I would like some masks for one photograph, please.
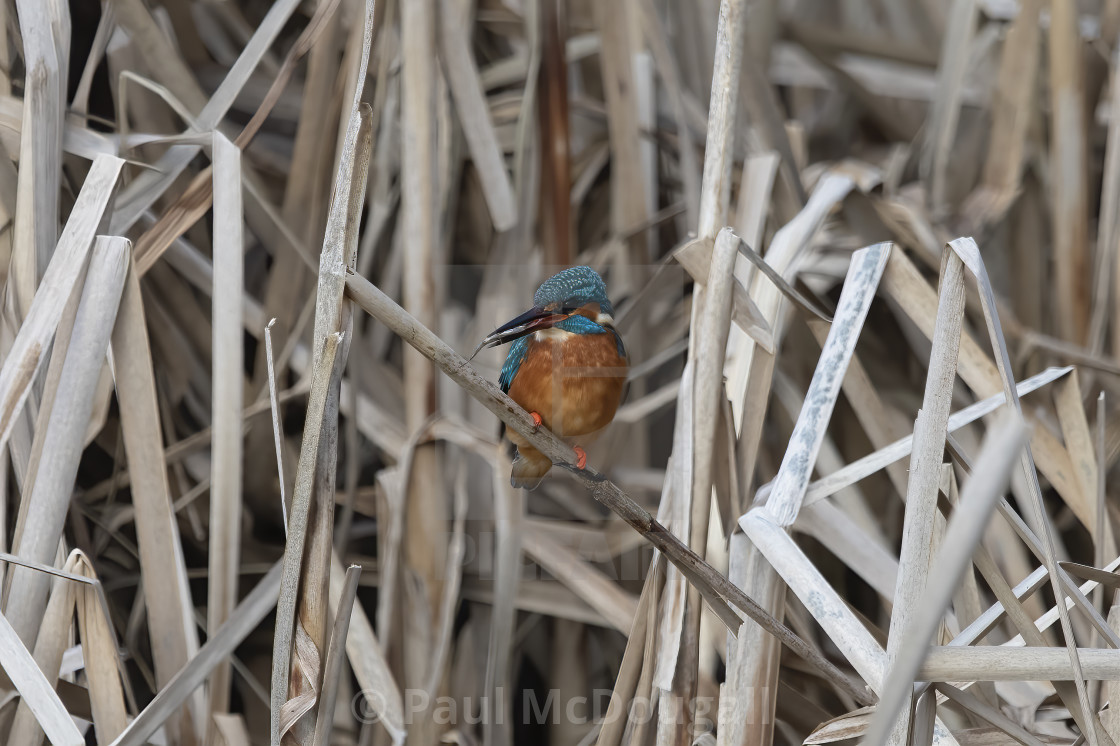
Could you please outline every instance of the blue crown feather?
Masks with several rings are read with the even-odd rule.
[[[576,266],[561,271],[542,283],[534,295],[534,303],[539,306],[545,306],[554,303],[565,303],[570,306],[578,307],[592,302],[598,302],[602,313],[613,314],[613,309],[607,296],[606,286],[600,275],[589,266]]]

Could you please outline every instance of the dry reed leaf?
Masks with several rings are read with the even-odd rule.
[[[42,619],[34,650],[35,663],[47,678],[47,683],[55,690],[58,685],[57,673],[60,669],[64,653],[69,643],[69,633],[74,614],[75,586],[69,579],[59,577],[52,582],[51,595]],[[19,703],[8,737],[14,743],[30,743],[38,739],[40,743],[44,734],[25,697]],[[78,554],[76,549],[68,557],[62,568],[65,573],[73,573],[77,567]]]
[[[360,605],[353,605],[350,623],[346,640],[346,651],[355,675],[362,688],[368,710],[386,730],[396,745],[403,742],[405,733],[402,698],[398,687],[393,678],[372,627]],[[331,563],[330,586],[330,601],[337,606],[342,600],[345,576],[338,561]]]
[[[1080,668],[1076,644],[1064,599],[1064,589],[1055,554],[1054,530],[1044,506],[1032,455],[1032,447],[1027,447],[1022,454],[1021,467],[1027,486],[1028,496],[1027,505],[1032,529],[1041,541],[1045,564],[1056,598],[1060,599],[1057,608],[1073,672],[1078,672]],[[994,294],[976,243],[971,238],[960,238],[949,243],[950,248],[959,255],[976,280],[987,326],[998,365],[1005,396],[1018,413],[1022,413],[1021,404],[1015,392],[1015,385],[1010,376],[1010,361],[996,308]],[[1094,711],[1089,705],[1087,689],[1082,678],[1076,676],[1074,682],[1081,713],[1072,708],[1071,713],[1085,731],[1089,744],[1095,746],[1099,735],[1106,738]]]
[[[213,719],[218,741],[226,746],[249,746],[251,742],[249,732],[242,716],[226,714],[216,714]]]
[[[914,604],[913,615],[903,618],[903,625],[891,634],[905,638],[891,658],[882,694],[865,740],[871,744],[885,744],[891,736],[906,733],[898,727],[910,718],[902,714],[907,705],[905,701],[926,652],[926,641],[931,639],[974,548],[979,541],[998,500],[1007,486],[1011,473],[1025,441],[1022,424],[1012,413],[1005,413],[1001,420],[991,427],[978,458],[979,468],[966,483],[937,553],[938,574],[931,576],[907,602]],[[897,605],[891,622],[901,617]],[[919,497],[911,493],[907,504]],[[900,584],[905,573],[900,571]]]
[[[619,746],[625,730],[630,703],[636,691],[642,668],[642,656],[649,637],[649,616],[656,611],[660,583],[662,579],[662,555],[658,554],[653,559],[635,610],[634,622],[627,637],[627,644],[607,709],[599,725],[599,730],[594,746]]]
[[[273,355],[271,330],[276,320],[274,317],[265,327],[266,355],[268,375],[269,399],[279,479],[281,510],[284,526],[287,531],[288,519],[288,500],[286,495],[287,483],[283,462],[283,456],[282,425],[276,388],[275,364]]]
[[[691,411],[686,420],[691,422],[691,432],[685,432],[691,441],[692,465],[687,493],[682,490],[680,498],[687,494],[691,511],[689,519],[689,545],[694,551],[706,553],[714,479],[717,430],[719,426],[719,416],[725,397],[723,382],[723,365],[731,322],[734,267],[740,240],[728,227],[718,233],[714,244],[707,283],[694,302],[690,335],[689,362],[694,368],[691,390]],[[690,588],[686,609],[689,627],[685,631],[690,656],[698,657],[701,618],[699,592]],[[709,204],[705,195],[719,188],[706,177],[702,191],[701,220],[711,220],[708,210],[719,209],[725,212],[729,194],[717,203],[719,208]],[[694,677],[685,693],[688,698],[694,696],[696,685]],[[742,13],[742,7],[730,9],[732,13]]]
[[[780,291],[796,305],[808,314],[816,317],[822,321],[831,324],[833,320],[831,316],[791,285],[763,259],[745,241],[740,244],[739,251],[749,262],[760,270]]]
[[[209,580],[207,602],[207,629],[216,630],[224,623],[236,605],[241,526],[242,452],[241,411],[244,385],[243,340],[241,312],[243,288],[242,188],[241,152],[223,135],[216,131],[213,136],[214,243],[213,342],[212,455],[211,459]],[[228,711],[232,670],[226,665],[219,665],[210,681],[208,717]]]
[[[14,629],[5,616],[0,613],[0,665],[19,693],[52,744],[68,746],[80,746],[86,742],[64,706]]]
[[[110,742],[118,736],[129,723],[120,676],[124,667],[119,657],[116,637],[102,605],[97,586],[82,584],[76,590],[75,604],[96,736],[99,742]],[[85,555],[79,555],[75,570],[79,573],[96,581],[96,574]]]
[[[112,202],[123,161],[111,156],[102,156],[95,161],[60,237],[51,262],[47,267],[39,286],[0,371],[0,445],[6,444],[11,435],[19,411],[25,401],[40,365],[52,340],[64,306],[84,265],[94,239]]]
[[[1055,406],[1063,438],[1073,466],[1078,484],[1088,503],[1095,503],[1098,486],[1097,466],[1093,442],[1083,404],[1082,389],[1079,381],[1080,376],[1076,373],[1059,384],[1054,393]],[[1106,528],[1098,521],[1097,511],[1093,511],[1093,520],[1087,527],[1095,537]],[[1110,556],[1116,554],[1115,546],[1103,547],[1105,554]]]
[[[887,406],[870,378],[868,370],[857,353],[852,355],[841,388],[873,447],[882,451],[901,433],[902,427],[893,424],[889,419]],[[887,474],[899,495],[904,495],[908,478],[904,465],[896,462],[886,466]],[[823,346],[828,333],[828,326],[822,322],[810,319],[807,324],[817,343]],[[812,491],[812,483],[806,496],[806,505],[810,502],[808,492]],[[832,472],[836,474],[845,466]]]
[[[298,5],[297,0],[280,0],[273,4],[223,81],[213,95],[197,108],[189,105],[191,101],[199,104],[201,92],[192,80],[183,79],[175,69],[168,73],[180,85],[182,91],[168,85],[174,95],[183,101],[185,91],[190,110],[199,112],[190,127],[193,133],[204,133],[214,130],[228,111],[234,100],[261,59]],[[154,168],[141,174],[122,190],[120,201],[113,214],[111,231],[123,233],[131,228],[180,175],[200,149],[197,145],[178,145],[170,148],[157,162]],[[151,17],[138,0],[128,0],[128,9],[134,13],[137,22],[143,23]],[[167,40],[156,30],[151,40],[158,44],[158,39]],[[159,53],[152,50],[152,55],[159,59]],[[247,193],[252,196],[254,191],[248,188]],[[148,39],[148,35],[140,34],[141,38]]]
[[[835,317],[807,394],[805,403],[767,501],[763,508],[777,525],[788,526],[793,522],[801,508],[813,465],[844,378],[844,374],[891,251],[891,244],[885,243],[862,249],[854,254]]]
[[[800,513],[793,527],[814,537],[862,578],[888,601],[893,601],[896,591],[899,563],[878,536],[870,536],[846,513],[830,501],[821,501],[805,508]]]
[[[277,618],[272,669],[271,736],[274,746],[278,745],[280,737],[280,713],[283,703],[287,701],[292,649],[295,633],[298,587],[302,576],[301,571],[313,490],[318,453],[322,445],[325,411],[341,335],[337,333],[326,337],[323,350],[315,367],[304,434],[301,446],[288,526],[283,564],[283,575],[277,609]]]
[[[510,594],[515,596],[514,603],[515,610],[573,621],[606,629],[616,629],[609,621],[568,588],[557,581],[547,580],[531,580],[525,579]],[[463,597],[471,601],[491,605],[498,602],[490,586],[468,578],[463,587]],[[498,702],[498,706],[507,707],[504,703]],[[507,723],[495,722],[499,727]]]
[[[456,469],[452,532],[449,542],[442,597],[440,601],[439,615],[432,638],[435,649],[431,656],[424,689],[430,696],[436,694],[445,676],[457,606],[457,601],[462,583],[462,569],[465,558],[465,527],[468,505],[468,497],[466,483],[467,472],[464,461],[460,461]]]
[[[792,220],[778,231],[764,255],[771,267],[784,277],[796,271],[796,264],[809,242],[819,229],[825,217],[848,193],[854,186],[852,179],[846,175],[829,173],[821,178],[803,210]],[[757,362],[752,346],[729,344],[728,379],[728,393],[735,415],[736,427],[748,451],[757,448],[765,408],[746,407],[747,391],[758,397],[769,389],[767,367],[769,354],[764,351]],[[781,297],[777,291],[763,284],[765,278],[756,277],[750,294],[771,324],[776,319]],[[748,427],[744,422],[744,414],[749,408],[753,418]],[[753,471],[753,464],[746,464],[747,472]],[[752,366],[758,366],[757,372],[752,375]]]
[[[523,494],[512,487],[506,477],[512,468],[512,462],[503,445],[495,445],[491,479],[494,495],[494,529],[496,545],[494,550],[492,586],[493,594],[484,685],[484,691],[488,698],[489,723],[484,726],[484,737],[496,743],[512,744],[510,705],[499,701],[498,692],[510,686],[514,651],[514,634],[517,617],[517,602],[523,597],[520,591],[522,573],[523,531],[525,504]]]
[[[570,550],[551,539],[548,534],[527,525],[524,530],[527,541],[523,546],[525,553],[599,612],[619,631],[628,631],[633,624],[639,601],[623,591],[600,572],[591,567]]]
[[[400,459],[401,445],[406,438],[402,424],[391,412],[388,408],[382,406],[371,397],[361,392],[357,393],[357,409],[352,411],[349,406],[351,382],[343,380],[339,397],[341,414],[355,417],[359,431],[385,453],[391,457]],[[312,354],[306,345],[293,343],[290,356],[290,366],[300,377],[311,377],[313,370],[311,363]],[[285,358],[282,351],[281,359]]]
[[[102,13],[93,37],[92,44],[72,99],[71,109],[76,115],[88,115],[90,93],[98,66],[104,58],[112,34],[116,27],[116,17],[115,8],[108,8]]]
[[[673,446],[666,468],[666,477],[663,481],[657,517],[666,527],[682,538],[690,536],[692,516],[687,496],[692,483],[692,473],[695,463],[692,447],[693,413],[693,396],[678,397],[674,421]],[[660,622],[658,629],[656,667],[653,676],[653,685],[661,691],[671,690],[685,624],[687,583],[683,573],[675,566],[666,569],[665,583],[661,591],[662,605]],[[686,361],[680,380],[680,388],[689,393],[693,388],[694,363]]]
[[[66,102],[66,77],[68,68],[71,30],[69,13],[61,3],[22,0],[16,4],[23,44],[23,58],[27,71],[19,154],[23,167],[18,170],[18,186],[12,245],[12,263],[8,274],[9,287],[13,297],[10,301],[21,319],[29,313],[40,275],[48,264],[57,238],[57,223],[60,217],[59,198],[62,156],[62,135]]]
[[[913,446],[913,435],[900,439],[866,456],[856,460],[827,476],[810,483],[806,491],[804,506],[813,504],[909,455]],[[948,419],[947,432],[952,433],[997,410],[1007,402],[1004,394],[994,394],[954,413]],[[1073,367],[1049,369],[1019,383],[1016,388],[1017,395],[1022,397],[1074,371]],[[770,488],[765,485],[759,489],[760,496],[767,495]]]
[[[656,12],[654,5],[650,0],[643,0],[640,4],[639,23],[644,33],[656,69],[667,90],[679,140],[680,167],[685,202],[687,225],[699,225],[699,212],[701,184],[701,167],[697,162],[686,108],[685,93],[680,71],[668,43],[668,36],[661,19]],[[571,61],[574,57],[570,52],[567,58]]]
[[[772,330],[768,321],[750,297],[739,279],[729,274],[732,281],[733,309],[733,318],[737,326],[755,342],[768,352],[773,353],[775,344]],[[698,239],[689,242],[676,251],[674,257],[697,281],[707,283],[710,278],[711,261],[713,241]]]
[[[23,492],[29,494],[33,491],[35,478],[38,473],[43,452],[44,439],[42,435],[46,430],[46,425],[52,412],[78,308],[82,295],[81,287],[76,287],[67,298],[60,318],[54,331],[49,364],[43,377],[42,392],[38,397],[28,397],[20,427],[13,432],[13,437],[9,444],[13,458],[14,472]],[[21,530],[31,506],[29,501],[21,499],[16,520],[16,531]],[[88,274],[88,262],[84,263],[76,284],[84,287]],[[29,425],[34,419],[34,431],[41,437],[33,437]],[[36,402],[38,406],[38,414],[32,417]]]
[[[1041,55],[1040,38],[1040,12],[1043,0],[1027,0],[1009,28],[1001,54],[997,86],[1002,95],[993,99],[991,132],[999,136],[993,137],[985,161],[981,186],[970,198],[974,205],[965,205],[961,209],[977,223],[983,224],[1005,213],[1020,190],[1028,130],[1034,113],[1032,107],[1037,85],[1037,72]]]
[[[141,270],[145,273],[189,227],[199,220],[212,204],[214,193],[212,189],[212,171],[203,170],[154,225],[140,237],[137,246]],[[318,6],[314,17],[290,51],[260,106],[235,141],[238,148],[246,148],[268,115],[291,76],[292,68],[319,36],[338,5],[336,0]],[[252,171],[244,173],[244,185],[249,201],[246,217],[258,232],[266,230],[263,220],[276,225],[276,233],[313,267],[315,263],[308,258],[302,242],[290,231],[256,186]],[[244,75],[252,74],[253,66],[267,50],[271,38],[257,34],[253,39],[258,43],[246,45],[245,54],[253,53],[254,57],[240,58],[236,65]],[[196,121],[189,111],[181,111],[180,116],[191,125],[191,131],[177,139],[190,143],[191,137],[202,137],[196,144],[202,144],[208,138],[191,134],[201,128],[207,114],[204,108]],[[297,273],[281,273],[282,277],[300,279]],[[282,21],[283,17],[278,14],[272,21]],[[227,78],[223,85],[234,83]],[[272,11],[281,10],[278,3]],[[264,22],[257,32],[265,30]]]
[[[41,440],[42,457],[32,491],[27,494],[24,504],[35,507],[20,514],[23,519],[16,527],[15,555],[45,564],[53,559],[60,539],[84,443],[84,432],[92,407],[92,397],[106,354],[129,263],[129,243],[125,238],[100,236],[91,253],[89,269],[77,309],[71,340],[66,351],[66,361],[61,367],[58,389]],[[23,568],[15,568],[9,578],[6,610],[11,625],[27,644],[33,644],[45,605],[49,582],[42,575]]]
[[[147,622],[152,632],[152,651],[157,682],[162,686],[195,654],[200,643],[191,612],[193,605],[178,527],[172,507],[157,397],[156,379],[144,313],[139,280],[134,263],[130,263],[111,340],[111,355],[124,448],[128,459],[131,490],[139,499],[134,499],[136,530],[146,591]],[[182,728],[189,728],[192,716],[189,703]]]
[[[949,25],[943,38],[936,94],[932,104],[923,139],[920,161],[920,167],[927,192],[927,200],[934,214],[938,215],[946,209],[947,196],[948,165],[955,144],[966,66],[973,43],[978,11],[976,0],[955,0],[951,5]]]
[[[180,56],[176,53],[171,41],[159,27],[154,17],[139,0],[120,0],[116,10],[119,23],[128,33],[144,63],[152,72],[155,79],[161,82],[193,111],[200,111],[205,101],[205,95]]]
[[[1054,133],[1050,153],[1054,178],[1055,200],[1053,216],[1053,240],[1055,255],[1062,258],[1055,265],[1055,282],[1058,301],[1058,325],[1063,339],[1080,344],[1084,342],[1088,331],[1091,296],[1089,277],[1092,267],[1088,235],[1088,215],[1086,128],[1084,117],[1085,96],[1081,41],[1075,9],[1067,3],[1052,3],[1048,42],[1051,103],[1051,127]],[[1091,745],[1094,736],[1088,734]]]
[[[936,293],[925,281],[911,261],[900,252],[894,252],[884,275],[884,290],[903,310],[928,339],[933,339],[933,321],[936,316]],[[1068,454],[1046,427],[1034,427],[1031,431],[1031,450],[1039,469],[1084,524],[1089,525],[1089,507],[1073,479]],[[970,335],[962,335],[957,375],[979,396],[990,396],[1003,388],[1000,377],[1000,371]],[[1033,415],[1028,415],[1028,424],[1034,421]]]
[[[766,406],[773,374],[774,353],[758,347],[734,332],[729,339],[725,371],[735,427],[740,436],[739,447],[741,470],[746,475],[741,488],[749,492],[751,478],[756,468]],[[739,736],[767,741],[773,738],[773,717],[780,650],[774,641],[747,625],[744,639],[729,647],[729,655],[738,657],[735,673],[728,678],[734,683],[727,694],[734,705],[725,712],[738,714],[745,710],[746,723],[720,718],[726,732],[736,732],[745,725],[750,731]],[[779,275],[792,277],[810,240],[820,228],[825,216],[854,186],[852,179],[844,174],[827,173],[821,178],[808,202],[774,237],[765,258]],[[779,576],[754,545],[749,543],[742,547],[739,567],[744,568],[735,580],[751,597],[762,599],[768,612],[780,615],[784,610],[785,588]],[[771,325],[776,325],[781,313],[782,297],[778,289],[763,276],[755,274],[750,292]],[[760,690],[766,696],[755,696]]]
[[[765,742],[773,738],[777,695],[763,689],[766,696],[759,696],[758,686],[779,680],[780,646],[774,644],[761,628],[746,621],[735,631],[734,640],[729,630],[726,664],[728,675],[720,690],[721,706],[718,715],[718,731],[727,743],[741,743],[750,738]],[[785,604],[785,584],[743,532],[733,532],[730,539],[728,576],[737,585],[752,589],[764,608],[775,609]]]
[[[592,15],[600,37],[600,64],[612,161],[610,231],[615,235],[624,235],[645,221],[649,215],[644,184],[653,175],[644,173],[641,149],[641,134],[633,58],[636,51],[633,44],[637,8],[629,5],[595,3]],[[640,234],[631,240],[626,262],[617,265],[621,272],[630,273],[628,265],[641,264],[646,256],[644,235]],[[700,230],[701,237],[710,237],[720,227],[714,223]],[[709,136],[711,147],[718,147],[719,138]],[[701,205],[705,200],[701,190]]]
[[[1038,568],[1014,588],[1016,595],[1028,595],[1034,592],[1049,579],[1045,566]],[[1034,626],[1041,631],[1046,630],[1058,620],[1058,611],[1056,606],[1050,608],[1045,612],[1034,622]],[[1083,596],[1092,592],[1101,585],[1098,579],[1089,579],[1077,588],[1077,592]],[[1113,573],[1120,567],[1120,556],[1099,568],[1096,572]],[[1015,646],[1024,645],[1023,637],[1016,635],[1005,644]],[[1076,604],[1074,597],[1066,598],[1066,608],[1072,608]],[[994,612],[999,615],[998,603],[985,613],[990,616]],[[1072,593],[1072,589],[1067,584],[1066,591]]]
[[[1107,324],[1111,321],[1113,343],[1120,338],[1120,325],[1114,316],[1110,319],[1108,299],[1117,297],[1116,285],[1120,280],[1120,263],[1116,263],[1107,247],[1114,246],[1120,237],[1116,201],[1120,191],[1120,77],[1116,72],[1120,68],[1114,56],[1110,63],[1109,98],[1110,102],[1109,123],[1102,180],[1102,205],[1097,237],[1097,262],[1095,266],[1097,277],[1094,287],[1092,319],[1088,340],[1091,349],[1098,350],[1103,346]]]
[[[361,567],[351,565],[346,571],[342,593],[336,612],[324,669],[323,687],[318,705],[313,744],[317,746],[328,746],[335,715],[334,708],[337,698],[343,658],[346,647],[346,641],[356,596]]]
[[[442,20],[439,26],[439,44],[442,67],[456,105],[456,112],[462,122],[462,129],[479,175],[482,188],[495,230],[501,232],[510,229],[517,220],[516,208],[510,183],[486,102],[478,70],[471,52],[469,42],[468,4],[457,0],[438,0]]]
[[[1104,726],[1110,737],[1115,741],[1120,735],[1120,710],[1114,710],[1110,707],[1108,711],[1102,714],[1101,719]],[[1120,683],[1112,679],[1104,684],[1100,695],[1102,699],[1107,698],[1109,702],[1120,701]],[[1114,631],[1120,629],[1120,610],[1115,604],[1109,609],[1108,620]]]
[[[749,157],[744,160],[742,173],[734,222],[735,229],[748,247],[761,247],[766,217],[766,213],[781,157],[774,151],[767,152]]]
[[[739,519],[739,525],[758,549],[802,602],[872,691],[881,693],[887,666],[887,656],[882,648],[789,536],[781,525],[777,524],[764,508],[757,508],[749,511]]]
[[[870,708],[863,708],[846,714],[822,724],[803,742],[807,745],[824,744],[845,740],[863,735],[870,723],[874,710]]]
[[[271,275],[264,296],[264,304],[270,314],[279,320],[281,330],[290,333],[293,340],[299,337],[299,309],[288,301],[310,286],[310,278],[303,273],[300,259],[313,271],[316,266],[315,258],[304,251],[304,243],[313,244],[317,237],[316,231],[323,225],[328,207],[332,141],[329,135],[331,124],[342,117],[340,98],[331,83],[337,73],[337,47],[342,26],[341,14],[334,12],[337,2],[318,3],[314,19],[301,37],[310,47],[300,115],[292,147],[291,172],[301,177],[288,180],[280,212],[272,220],[283,235],[289,226],[295,233],[284,238],[297,252],[284,252],[276,257],[276,272]],[[305,46],[297,42],[285,62],[286,70],[295,59],[294,53]],[[321,35],[314,44],[306,32],[318,28]],[[266,213],[274,211],[268,200],[261,198],[260,203]],[[287,218],[287,225],[279,216]],[[258,367],[262,357],[258,354]]]
[[[92,161],[103,155],[117,156],[119,150],[116,137],[81,127],[68,122],[63,125],[62,148],[64,152]],[[19,152],[22,140],[24,101],[3,93],[0,97],[0,142],[7,153]],[[4,185],[4,204],[11,207],[10,215],[14,215],[15,210],[18,174],[13,163],[11,169],[3,169],[5,177],[13,182]]]
[[[1041,746],[1042,741],[1017,723],[966,689],[960,689],[947,683],[937,683],[936,688],[937,692],[944,695],[951,700],[992,725],[998,730],[1017,741],[1028,746]]]
[[[400,296],[405,306],[430,328],[440,321],[434,271],[440,239],[439,209],[445,181],[441,181],[440,138],[446,137],[447,120],[441,114],[443,96],[436,63],[436,37],[435,0],[424,0],[400,5],[401,81],[401,209],[399,241],[407,242],[409,250],[401,252],[402,271]],[[434,447],[417,448],[402,484],[404,498],[397,519],[402,522],[400,553],[401,590],[404,603],[396,610],[406,618],[414,614],[413,632],[397,638],[381,633],[387,644],[400,639],[407,670],[413,672],[413,680],[404,680],[405,687],[422,684],[429,669],[432,641],[429,637],[431,620],[437,617],[446,563],[446,544],[438,538],[449,534],[448,508],[437,479],[443,468]],[[435,368],[412,348],[402,350],[404,426],[413,432],[420,431],[434,412]],[[427,741],[439,738],[430,709],[417,718],[413,737]],[[535,110],[527,106],[520,114],[526,122]],[[408,582],[415,583],[410,596]]]
[[[8,294],[0,322],[0,393],[11,406],[0,430],[0,543],[46,516],[61,527],[34,562],[0,553],[17,586],[32,571],[53,587],[33,655],[68,713],[132,742],[245,743],[277,713],[290,741],[513,743],[801,743],[865,737],[874,694],[848,674],[884,677],[909,621],[940,622],[929,661],[983,677],[1059,676],[1050,682],[959,680],[918,685],[907,743],[1073,743],[1074,729],[1106,745],[1119,723],[1076,666],[1100,676],[1119,640],[1100,603],[1118,587],[1108,487],[1116,384],[1112,132],[1120,0],[1042,16],[1043,0],[808,3],[790,18],[777,0],[593,5],[446,0],[368,5],[354,0],[73,4],[0,3],[0,269]],[[603,271],[631,359],[631,392],[587,470],[571,475],[569,447],[543,431],[531,437],[558,465],[540,492],[514,491],[493,415],[520,431],[529,420],[493,386],[502,351],[481,356],[479,374],[455,353],[513,314],[552,266],[579,263]],[[928,613],[896,596],[922,584],[923,548],[941,545],[946,520],[965,516],[955,479],[983,478],[979,446],[1000,407],[1067,374],[1072,363],[1085,374],[1023,404],[1043,482],[1025,458],[982,541],[945,559],[967,573]],[[95,233],[124,234],[140,243],[112,325],[110,361],[89,362],[90,409],[68,457],[82,466],[48,512],[34,502],[57,459],[48,426],[73,400],[62,373],[83,342],[74,334]],[[819,392],[812,374],[834,345],[829,313],[859,247],[893,242],[882,285],[885,304],[872,304],[806,453],[788,435]],[[198,658],[196,593],[215,593],[205,563],[225,552],[224,579],[259,573],[283,550],[286,530],[301,549],[297,570],[276,568]],[[242,173],[217,184],[244,192],[241,287],[227,295],[230,201],[220,196],[212,222],[213,141],[236,136]],[[938,303],[958,306],[972,281],[933,284],[948,238],[979,231],[990,283],[975,247],[959,240],[950,261],[978,279],[955,356],[934,343]],[[783,498],[784,460],[805,455],[794,523],[755,529],[765,552],[734,524],[745,509]],[[236,713],[205,720],[205,681],[235,649]],[[221,495],[222,452],[240,469],[238,526],[207,520],[201,498]],[[553,690],[558,723],[529,724],[520,704],[534,668]],[[614,681],[612,706],[584,723],[566,722],[564,704]],[[32,710],[22,701],[0,720],[0,741],[43,740]],[[525,573],[520,556],[537,539],[569,586]],[[107,624],[70,629],[75,596],[93,593]],[[940,383],[910,436],[927,372],[932,383],[955,359],[963,386]],[[286,649],[283,697],[260,680],[274,643]],[[243,378],[242,405],[221,409],[222,368]],[[63,552],[77,545],[106,585],[78,579]],[[1067,291],[1093,245],[1095,278],[1072,303]],[[214,340],[235,332],[247,356],[230,370]],[[1043,28],[1050,37],[1050,85],[1037,86]],[[344,568],[366,568],[350,614]],[[253,628],[279,597],[281,631]],[[329,373],[322,371],[323,341],[343,332]],[[122,727],[120,712],[135,712],[132,692],[155,705]],[[728,226],[747,240],[716,249],[716,234]],[[417,691],[455,703],[456,713],[414,700]],[[297,430],[312,444],[298,481]],[[1082,407],[1098,396],[1098,440]],[[909,489],[908,454],[927,496]],[[355,676],[338,676],[344,646]],[[355,316],[345,292],[375,316]],[[84,687],[85,665],[103,682]]]

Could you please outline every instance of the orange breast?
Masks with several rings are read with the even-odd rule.
[[[619,355],[613,334],[582,335],[565,333],[534,338],[509,390],[510,397],[525,409],[540,414],[543,424],[558,435],[569,437],[586,435],[606,427],[613,418],[621,399],[628,367],[628,361]]]

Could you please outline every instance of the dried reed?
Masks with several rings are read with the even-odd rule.
[[[1120,2],[848,1],[281,0],[16,0],[0,6],[0,744],[115,744],[562,744],[1116,744],[1120,739],[1120,561],[1116,480],[1120,433]],[[463,358],[487,332],[529,305],[537,283],[570,264],[589,264],[605,276],[631,360],[628,397],[582,471],[569,444],[541,428],[495,384],[504,349]],[[556,464],[538,491],[513,490],[500,426],[517,431]]]

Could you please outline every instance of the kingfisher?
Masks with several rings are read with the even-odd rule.
[[[622,398],[630,362],[622,340],[615,328],[604,281],[594,269],[585,265],[564,269],[541,284],[534,296],[534,307],[487,335],[475,351],[513,342],[499,376],[499,387],[531,415],[536,427],[545,426],[572,446],[577,455],[577,468],[586,467],[586,452],[582,449],[612,421]],[[552,467],[552,461],[511,428],[506,430],[518,453],[512,465],[512,486],[533,490]]]

